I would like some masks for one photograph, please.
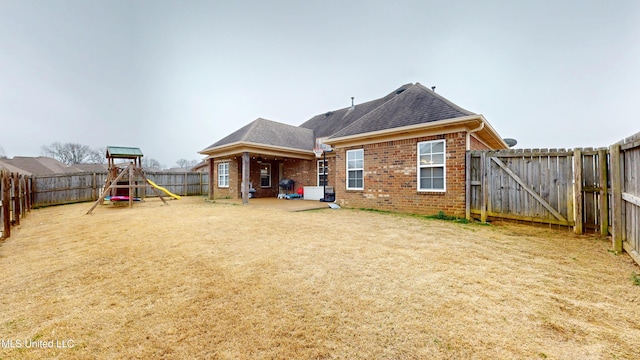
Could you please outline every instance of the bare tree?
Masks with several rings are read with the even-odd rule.
[[[54,142],[49,146],[42,146],[42,153],[43,155],[52,157],[68,165],[85,163],[90,157],[92,150],[88,146],[75,143],[68,143],[62,144],[58,142]]]
[[[162,166],[159,161],[156,160],[151,158],[147,158],[143,157],[142,160],[142,164],[143,168],[156,168],[160,169],[163,167]]]
[[[98,148],[91,150],[91,151],[88,157],[88,162],[96,164],[104,164],[106,161],[106,148]]]
[[[1,145],[0,148],[0,159],[5,158],[7,158],[6,153],[3,147]]]
[[[197,160],[192,160],[190,161],[185,159],[181,159],[176,162],[177,166],[184,169],[189,169],[193,167],[199,163],[199,161]]]

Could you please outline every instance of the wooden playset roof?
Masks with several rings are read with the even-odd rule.
[[[134,147],[107,146],[107,150],[106,157],[109,158],[118,158],[135,159],[141,157],[143,157],[143,153],[142,153],[140,148]]]

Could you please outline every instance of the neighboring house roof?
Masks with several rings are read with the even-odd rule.
[[[335,138],[367,133],[401,127],[463,117],[475,114],[454,104],[420,84],[416,83],[361,117],[352,123],[333,134],[329,138]]]
[[[208,162],[205,160],[200,161],[200,162],[190,169],[190,171],[207,171],[208,169]]]
[[[105,172],[109,169],[107,164],[74,164],[73,166],[79,170],[79,171],[88,172]]]
[[[227,146],[240,143],[268,145],[275,147],[287,148],[305,150],[312,150],[315,140],[312,130],[285,124],[261,118],[259,118],[231,134],[211,145],[202,151],[203,153],[215,148]]]
[[[171,168],[164,170],[165,172],[176,173],[181,173],[188,172],[191,170],[187,168],[176,167],[172,167],[174,168]]]
[[[38,157],[27,157],[17,156],[11,159],[2,159],[1,162],[16,169],[12,171],[27,175],[45,174],[66,173],[77,172],[82,171],[77,168],[65,164],[53,158],[40,156]]]
[[[107,157],[116,158],[133,158],[142,157],[143,155],[140,148],[136,147],[129,147],[111,146],[107,146]]]
[[[10,163],[10,159],[2,158],[4,159],[0,159],[0,168],[3,168],[10,172],[15,173],[17,173],[25,175],[30,175],[32,174],[24,170],[14,166]]]

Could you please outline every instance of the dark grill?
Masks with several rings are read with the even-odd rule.
[[[295,184],[294,180],[290,179],[281,179],[279,183],[279,187],[288,193],[293,192],[294,188],[294,184]]]

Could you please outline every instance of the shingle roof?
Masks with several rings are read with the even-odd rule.
[[[285,124],[261,118],[259,118],[206,148],[203,152],[210,149],[234,143],[241,142],[253,143],[290,148],[308,150],[312,149],[315,141],[312,130],[295,126]]]
[[[468,116],[477,114],[460,107],[419,83],[410,83],[401,86],[384,97],[353,106],[317,115],[297,127],[259,118],[201,151],[203,153],[222,146],[241,142],[276,146],[296,149],[309,150],[314,147],[316,138],[335,138],[368,133],[402,127]]]
[[[38,157],[27,157],[17,156],[11,159],[2,159],[2,162],[18,170],[12,170],[26,175],[35,174],[45,174],[68,173],[81,171],[79,169],[72,166],[68,166],[61,162],[53,158],[40,156]]]
[[[87,172],[105,172],[109,169],[107,164],[74,164],[76,165],[72,165],[80,171]]]
[[[15,166],[10,163],[11,159],[2,158],[4,159],[0,159],[0,168],[4,168],[6,170],[10,172],[17,173],[24,175],[31,175],[33,174],[23,169],[19,168]]]
[[[410,83],[400,87],[384,97],[349,107],[317,115],[299,126],[302,127],[312,129],[316,138],[321,138],[328,137],[350,125],[362,117],[398,95],[414,85]]]
[[[466,116],[475,114],[456,105],[421,84],[417,83],[390,99],[342,129],[334,133],[330,138],[335,138],[372,132],[454,118]]]

